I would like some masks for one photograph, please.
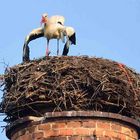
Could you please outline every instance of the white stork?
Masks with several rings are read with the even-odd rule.
[[[43,27],[42,27],[35,29],[26,36],[23,48],[23,61],[29,61],[29,45],[28,47],[29,42],[40,37],[44,37],[47,38],[47,45],[46,54],[48,57],[49,53],[49,40],[52,39],[57,39],[57,56],[59,52],[59,39],[61,39],[64,43],[64,36],[68,37],[67,38],[67,41],[64,47],[63,54],[63,55],[67,55],[67,54],[69,50],[69,45],[72,44],[76,44],[76,38],[74,29],[71,27],[66,27],[64,26],[64,22],[65,20],[63,16],[58,16],[60,15],[53,16],[49,18],[47,14],[43,14],[42,17],[41,24],[43,24]]]

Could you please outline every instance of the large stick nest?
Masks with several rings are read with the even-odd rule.
[[[7,116],[5,120],[6,121],[10,122],[24,116],[30,115],[41,116],[46,112],[50,111],[83,110],[104,111],[108,112],[119,113],[123,115],[136,118],[140,116],[140,75],[135,72],[129,68],[119,63],[104,59],[100,58],[76,57],[49,57],[36,60],[26,63],[17,65],[11,68],[5,73],[3,82],[4,86],[3,93],[4,91],[3,99],[1,105],[1,112],[6,114]]]

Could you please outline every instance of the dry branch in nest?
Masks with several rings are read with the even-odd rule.
[[[136,118],[140,116],[140,75],[123,65],[112,61],[100,58],[76,57],[48,57],[47,59],[45,58],[40,59],[29,62],[28,63],[20,64],[9,69],[9,72],[5,73],[4,80],[4,84],[5,86],[3,92],[4,92],[3,99],[1,105],[1,112],[7,114],[7,118],[4,120],[9,122],[28,115],[43,116],[44,113],[50,111],[83,110],[104,111],[108,112],[119,113],[123,115]]]

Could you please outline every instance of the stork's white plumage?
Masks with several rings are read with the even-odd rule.
[[[64,17],[59,15],[54,15],[56,16],[52,16],[49,18],[49,22],[54,24],[55,23],[59,23],[63,25],[64,25],[65,19]]]
[[[67,26],[66,27],[66,32],[68,36],[72,36],[75,32],[74,28]]]
[[[66,35],[65,28],[63,25],[64,24],[64,20],[65,20],[63,16],[53,16],[50,18],[49,19],[47,14],[43,14],[42,17],[41,23],[45,24],[43,25],[44,31],[44,37],[48,38],[47,39],[47,46],[46,55],[50,54],[49,53],[49,40],[52,39],[57,39],[57,56],[59,53],[59,39],[63,39],[61,40],[64,41],[64,36]]]
[[[41,24],[43,24],[43,26],[39,28],[33,30],[30,34],[26,36],[23,49],[23,61],[28,61],[29,59],[29,48],[28,46],[29,42],[35,39],[40,37],[44,37],[47,38],[47,48],[46,53],[48,56],[49,52],[49,40],[52,39],[57,39],[57,56],[59,52],[59,39],[61,39],[64,43],[64,36],[67,36],[67,41],[64,47],[63,51],[63,55],[67,55],[67,54],[69,50],[69,45],[72,44],[76,44],[76,38],[74,29],[72,27],[68,27],[64,26],[65,18],[62,16],[58,16],[60,15],[53,16],[49,18],[48,15],[49,14],[43,14],[42,17]]]

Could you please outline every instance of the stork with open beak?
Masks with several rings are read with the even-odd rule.
[[[75,33],[74,29],[71,27],[66,27],[64,26],[64,22],[65,20],[63,16],[58,16],[60,15],[53,16],[49,18],[48,19],[48,14],[43,14],[42,17],[41,22],[41,26],[43,23],[43,26],[39,28],[35,29],[26,36],[23,48],[23,62],[28,61],[30,60],[29,55],[29,45],[28,47],[29,42],[33,40],[41,37],[45,37],[47,40],[47,45],[46,54],[48,57],[49,53],[49,43],[50,39],[57,39],[57,56],[59,53],[59,42],[60,38],[64,43],[64,38],[66,35],[67,39],[66,44],[65,44],[63,52],[63,55],[67,55],[67,54],[69,50],[69,45],[72,44],[76,44],[76,40]]]

